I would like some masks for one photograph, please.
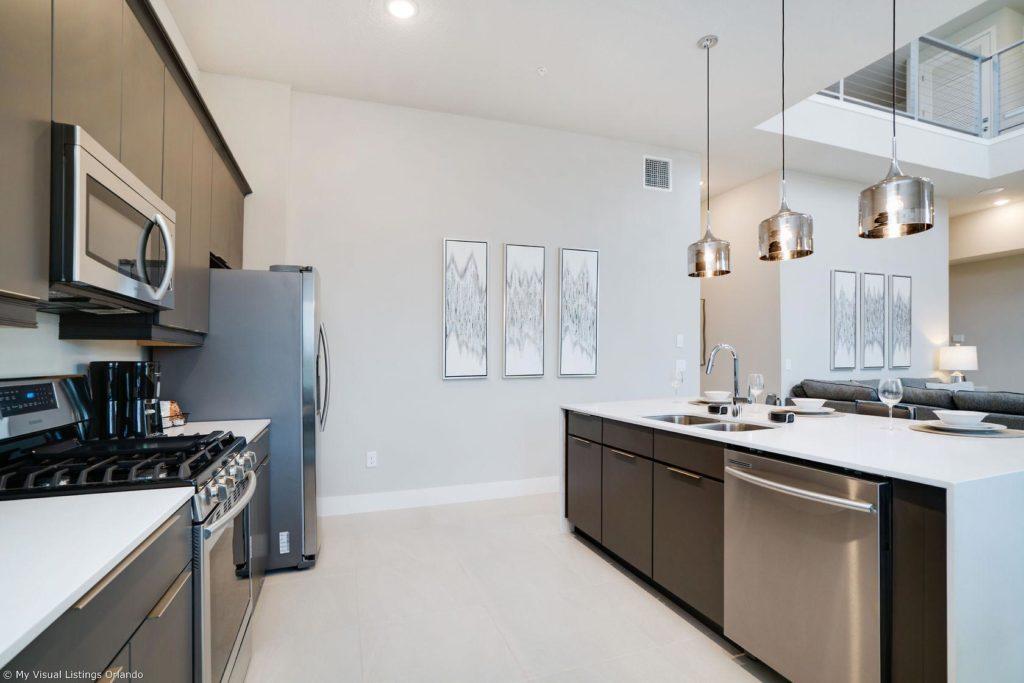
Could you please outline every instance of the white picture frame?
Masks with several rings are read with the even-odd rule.
[[[561,248],[559,262],[559,377],[595,377],[598,371],[599,295],[599,254],[598,250]]]
[[[504,324],[503,357],[503,378],[542,378],[545,373],[546,258],[545,246],[513,244],[504,244],[504,288],[503,311]]]
[[[887,354],[887,277],[884,273],[863,272],[861,276],[861,292],[860,299],[861,369],[885,369]]]
[[[442,302],[443,310],[442,379],[462,379],[485,378],[488,374],[488,243],[481,241],[445,239],[443,243],[442,282],[443,297]]]
[[[830,298],[830,366],[832,370],[849,370],[856,369],[857,362],[858,336],[857,306],[858,302],[858,279],[857,272],[835,269],[831,273]]]
[[[906,369],[912,366],[912,316],[913,312],[912,301],[912,277],[904,275],[891,275],[889,285],[889,351],[890,369]]]

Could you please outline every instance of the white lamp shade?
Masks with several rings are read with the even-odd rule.
[[[976,371],[978,368],[977,351],[977,346],[947,346],[939,348],[939,369],[947,371]]]

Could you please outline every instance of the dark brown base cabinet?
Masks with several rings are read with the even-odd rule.
[[[137,671],[146,682],[185,683],[192,680],[192,651],[193,603],[191,564],[192,529],[190,503],[186,503],[41,634],[3,668],[3,679],[25,680],[23,672],[33,679],[33,671],[41,677],[58,677],[61,672],[102,672],[119,673],[124,676]],[[129,680],[108,676],[105,680]]]
[[[724,484],[719,481],[681,469],[653,463],[653,579],[673,594],[718,624],[723,624],[724,515]]]
[[[651,584],[721,632],[724,619],[724,446],[719,443],[566,411],[565,488],[566,516],[574,527],[648,579]],[[891,623],[883,628],[888,672],[884,680],[924,682],[946,680],[946,492],[939,488],[893,480],[891,542],[892,570],[883,593],[883,610]]]
[[[602,478],[602,450],[601,445],[570,435],[567,447],[567,483],[568,499],[567,504],[568,518],[575,527],[598,542],[602,540],[602,512],[601,508]]]
[[[605,447],[602,454],[602,544],[611,551],[646,576],[651,576],[652,554],[652,462],[645,458],[619,450]]]

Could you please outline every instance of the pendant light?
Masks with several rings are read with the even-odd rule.
[[[785,102],[785,0],[782,1],[781,60],[781,117],[782,125],[781,204],[777,213],[759,223],[759,259],[763,261],[779,261],[804,257],[813,254],[813,218],[808,214],[796,212],[789,209],[786,199],[785,128],[786,107]]]
[[[690,277],[709,278],[728,274],[731,270],[730,242],[715,237],[711,230],[710,157],[710,49],[718,43],[718,36],[708,35],[698,41],[698,47],[706,51],[706,111],[707,175],[706,188],[708,195],[704,237],[688,246],[688,273]]]
[[[896,145],[896,0],[892,2],[892,45],[891,66],[892,88],[892,154],[889,172],[883,180],[862,191],[859,198],[859,236],[865,238],[892,238],[915,234],[930,229],[934,223],[934,188],[930,179],[903,175],[897,162]]]

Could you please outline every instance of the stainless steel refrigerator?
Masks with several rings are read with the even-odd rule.
[[[191,349],[160,349],[153,354],[162,364],[162,398],[178,400],[191,421],[269,418],[272,422],[270,432],[270,509],[271,549],[268,569],[313,566],[319,549],[316,491],[316,460],[329,406],[330,370],[327,336],[320,317],[320,290],[318,274],[311,266],[272,266],[269,271],[239,270],[210,270],[210,328],[203,347]]]

